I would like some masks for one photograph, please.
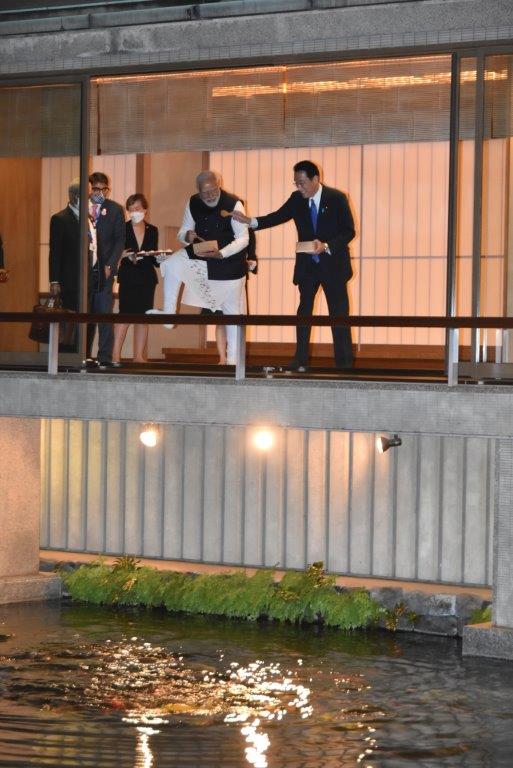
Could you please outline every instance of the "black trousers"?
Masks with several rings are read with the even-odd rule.
[[[90,274],[89,276],[88,293],[88,311],[93,314],[97,313],[106,314],[112,313],[113,307],[113,296],[112,291],[113,277],[109,278],[100,291],[97,276]],[[98,324],[99,333],[98,354],[98,360],[102,362],[111,362],[112,358],[113,338],[114,340],[113,327],[111,324]],[[87,327],[86,355],[88,358],[92,356],[92,350],[97,324],[91,322]]]
[[[300,302],[297,312],[298,316],[312,316],[315,298],[320,286],[324,290],[330,316],[349,316],[349,303],[346,282],[330,278],[319,265],[311,265],[307,273],[299,281]],[[350,327],[340,326],[332,326],[335,363],[336,367],[350,367],[353,363],[353,353]],[[297,326],[297,343],[295,359],[299,364],[307,365],[309,357],[309,346],[311,327],[305,327]]]

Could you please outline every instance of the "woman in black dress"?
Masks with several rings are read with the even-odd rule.
[[[155,288],[158,282],[155,269],[157,262],[155,258],[150,256],[139,257],[136,261],[134,254],[140,251],[152,251],[158,249],[158,228],[144,221],[149,206],[143,194],[138,193],[129,196],[126,202],[126,208],[130,218],[126,223],[126,234],[125,251],[118,270],[119,296],[119,313],[144,313],[153,307]],[[148,332],[148,324],[134,324],[134,350],[133,361],[139,363],[146,362],[146,351]],[[120,366],[121,351],[129,325],[117,323],[114,327],[114,341],[112,361],[115,366]]]

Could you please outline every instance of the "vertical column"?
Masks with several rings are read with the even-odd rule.
[[[0,497],[2,501],[0,507],[0,583],[3,577],[33,575],[39,572],[39,534],[41,494],[40,471],[40,419],[0,418]]]

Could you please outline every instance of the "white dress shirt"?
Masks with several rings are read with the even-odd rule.
[[[231,224],[235,239],[230,243],[219,250],[223,258],[227,258],[239,252],[248,246],[249,240],[248,225],[235,221],[232,217]],[[187,245],[189,244],[185,237],[188,231],[195,231],[195,222],[192,216],[188,202],[185,210],[182,224],[178,232],[177,237],[179,241]],[[244,207],[240,200],[234,205],[234,209],[244,214]]]

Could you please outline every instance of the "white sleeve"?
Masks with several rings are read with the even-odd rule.
[[[184,212],[182,224],[177,234],[177,239],[184,244],[189,244],[185,238],[186,232],[195,230],[195,222],[192,216],[190,209],[190,205],[188,202]]]
[[[232,229],[235,237],[233,241],[219,251],[224,259],[237,253],[246,248],[249,242],[249,234],[247,225],[236,221],[232,218],[231,223]],[[240,200],[234,205],[234,210],[237,210],[244,214],[244,208]]]
[[[255,217],[253,217],[249,225],[252,229],[257,229],[258,227],[258,219]]]

